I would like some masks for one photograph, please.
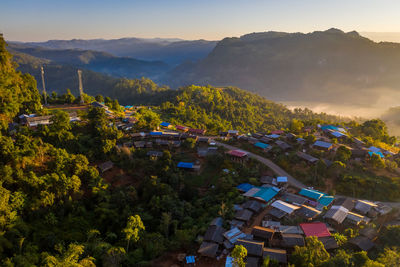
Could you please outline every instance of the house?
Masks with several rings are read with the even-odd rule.
[[[328,131],[328,133],[331,137],[339,139],[342,139],[347,138],[347,135],[338,131],[335,131],[332,130]]]
[[[361,213],[359,214],[365,215],[373,208],[377,207],[377,205],[369,201],[361,200],[357,200],[356,204],[354,209],[359,212]]]
[[[153,137],[157,138],[163,135],[163,132],[159,131],[152,131],[149,133],[151,137]]]
[[[244,192],[246,192],[255,187],[255,186],[248,183],[244,183],[242,184],[241,184],[236,187],[239,191]]]
[[[253,212],[247,209],[242,209],[244,210],[240,210],[236,212],[234,218],[240,221],[246,222],[246,223],[250,220],[253,215]]]
[[[371,240],[364,236],[362,236],[360,235],[350,239],[348,242],[357,248],[364,251],[368,251],[372,249],[375,245]]]
[[[46,116],[28,117],[25,120],[26,123],[24,124],[30,127],[35,127],[39,125],[47,125],[51,124],[51,120],[52,115],[46,115]]]
[[[231,150],[225,153],[230,156],[232,160],[240,162],[247,160],[248,153],[240,150]]]
[[[275,130],[270,132],[272,133],[270,134],[280,135],[284,133],[284,131],[282,130]]]
[[[210,143],[210,140],[212,140],[208,137],[199,137],[197,140],[198,143],[208,143],[206,144]]]
[[[281,210],[276,208],[271,208],[273,209],[269,210],[268,214],[273,217],[279,220],[283,218],[283,217],[287,215],[287,213]]]
[[[175,128],[180,131],[186,132],[190,129],[188,127],[180,125],[176,125]]]
[[[113,162],[111,161],[107,161],[98,165],[98,168],[101,173],[103,173],[107,171],[112,169],[114,166]]]
[[[228,130],[228,132],[227,132],[229,136],[238,136],[239,135],[239,131],[237,130]]]
[[[105,104],[95,101],[96,102],[92,102],[91,105],[93,107],[100,108],[102,108],[106,110],[110,109],[108,107],[108,106],[105,105]]]
[[[258,139],[263,137],[264,135],[261,133],[254,133],[253,132],[252,137]]]
[[[214,225],[210,225],[205,234],[203,239],[206,241],[208,241],[220,244],[224,241],[223,234],[225,231],[225,229],[220,226]]]
[[[279,176],[281,177],[277,177],[277,181],[278,185],[286,185],[288,182],[288,178],[284,176]]]
[[[260,142],[258,142],[254,144],[254,146],[259,148],[265,151],[269,149],[267,148],[271,147],[267,144]]]
[[[260,178],[260,182],[263,184],[270,184],[276,186],[278,185],[276,178],[274,178],[270,176],[263,176]]]
[[[337,206],[341,206],[345,208],[349,211],[350,211],[354,208],[355,204],[355,203],[352,199],[348,198],[339,198],[335,200],[334,205]]]
[[[286,248],[292,248],[296,246],[305,246],[305,241],[302,235],[298,234],[281,233],[282,240],[279,246]]]
[[[193,170],[198,170],[200,169],[200,165],[195,165],[194,163],[188,162],[179,162],[177,165],[178,168]]]
[[[365,227],[359,231],[359,234],[366,237],[371,240],[375,240],[376,239],[378,235],[378,231],[374,228],[370,227]]]
[[[268,203],[270,201],[277,195],[280,190],[279,188],[274,187],[266,188],[262,187],[260,188],[256,188],[259,189],[256,193],[254,189],[253,190],[254,192],[255,193],[248,197],[250,197],[260,201],[264,203]]]
[[[206,131],[205,129],[197,129],[189,128],[189,133],[201,135],[203,135],[207,132]]]
[[[278,227],[282,224],[278,221],[273,221],[267,220],[269,221],[262,221],[262,226],[268,228],[274,229],[278,229]]]
[[[281,264],[287,264],[287,254],[286,250],[282,249],[270,248],[264,248],[263,251],[263,256],[264,258],[268,257],[272,260],[276,261]]]
[[[302,229],[306,237],[311,236],[322,237],[331,236],[331,234],[328,229],[325,223],[319,222],[315,222],[311,223],[304,223],[300,224],[300,226]]]
[[[212,257],[210,258],[215,258],[218,250],[219,249],[219,245],[215,243],[211,242],[209,242],[203,241],[198,251],[199,254],[203,256]]]
[[[148,156],[153,159],[156,159],[163,156],[163,152],[159,151],[149,151],[147,152],[147,156]]]
[[[248,209],[256,213],[258,213],[262,208],[261,204],[260,203],[260,202],[253,200],[249,200],[242,205],[242,206],[244,209]]]
[[[278,231],[282,234],[292,234],[303,235],[304,233],[301,228],[300,226],[291,226],[282,225],[278,226]]]
[[[353,137],[353,141],[356,145],[360,146],[364,146],[365,144],[366,143],[361,140]]]
[[[259,257],[255,257],[247,256],[246,261],[246,267],[259,267],[260,262],[260,258]]]
[[[324,195],[323,193],[315,190],[311,189],[302,188],[299,193],[301,195],[311,199],[318,200]]]
[[[285,192],[281,198],[285,201],[290,203],[295,204],[299,206],[303,204],[307,201],[307,199],[301,196],[294,194],[286,192]]]
[[[317,141],[313,144],[313,148],[322,150],[326,150],[326,151],[330,150],[333,146],[331,143],[318,140],[319,141]]]
[[[349,224],[358,226],[359,224],[363,223],[364,219],[364,216],[360,215],[356,213],[350,212],[349,211],[346,217],[345,222],[349,223]]]
[[[338,206],[334,205],[336,206],[332,206],[330,210],[324,215],[324,218],[336,224],[341,224],[346,218],[349,212],[349,210],[342,206]]]
[[[286,213],[290,215],[291,214],[296,210],[300,208],[300,207],[287,203],[281,200],[277,200],[271,204],[271,206]]]
[[[264,143],[268,143],[267,144],[273,141],[271,140],[273,139],[268,138],[264,136],[260,138],[259,141]]]
[[[296,139],[297,136],[295,134],[291,133],[287,133],[286,136],[287,139],[292,139],[292,140]]]
[[[281,136],[277,134],[269,134],[271,135],[267,135],[265,136],[271,139],[277,139]]]
[[[156,139],[156,144],[160,146],[168,146],[170,145],[170,141],[161,139]]]
[[[301,208],[296,211],[296,215],[297,215],[303,218],[311,220],[317,217],[317,216],[322,212],[318,210],[306,205],[302,205]]]
[[[161,122],[160,125],[161,127],[166,128],[171,128],[172,126],[170,123],[166,122]]]
[[[319,159],[305,153],[300,151],[297,151],[296,154],[297,156],[311,164],[316,164],[319,160]]]
[[[210,225],[213,225],[222,227],[223,223],[223,219],[221,217],[217,217],[215,218],[211,221]]]
[[[237,241],[237,245],[241,245],[245,247],[247,250],[247,254],[253,256],[261,257],[263,254],[264,242],[255,241],[242,239],[238,239]]]
[[[337,242],[334,236],[327,236],[325,237],[319,237],[318,240],[323,243],[324,246],[326,250],[330,250],[337,249],[339,247]]]
[[[255,239],[258,239],[268,243],[269,244],[270,244],[270,240],[272,239],[275,232],[276,231],[272,229],[259,226],[254,226],[251,233]]]
[[[292,146],[283,141],[278,140],[274,143],[283,150],[285,151],[291,149],[292,147]]]
[[[146,144],[146,142],[144,141],[135,141],[134,144],[135,147],[138,148],[144,148]]]
[[[352,158],[365,158],[368,154],[368,150],[365,148],[354,148],[352,149],[351,150],[352,154],[351,155]]]
[[[238,239],[247,237],[245,236],[247,235],[240,231],[238,227],[234,227],[228,231],[224,233],[223,234],[223,235],[227,240],[230,244],[234,244],[236,243]],[[228,246],[230,245],[228,244],[227,244]]]

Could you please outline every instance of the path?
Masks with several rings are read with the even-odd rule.
[[[300,189],[308,187],[293,177],[280,167],[267,158],[262,157],[258,155],[242,149],[223,143],[215,141],[216,145],[225,147],[226,148],[230,150],[234,150],[238,149],[247,153],[248,153],[249,157],[253,158],[257,160],[270,168],[273,172],[279,176],[284,176],[288,178],[288,182],[293,186]]]

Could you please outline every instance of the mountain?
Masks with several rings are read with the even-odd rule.
[[[24,45],[44,47],[54,49],[76,49],[100,51],[110,53],[116,56],[137,58],[137,59],[154,61],[162,61],[172,65],[176,65],[188,61],[195,61],[206,57],[216,45],[217,41],[195,40],[191,41],[178,39],[169,39],[155,38],[151,39],[135,38],[124,38],[108,40],[101,39],[83,40],[79,39],[67,40],[51,40],[44,42],[32,42],[26,43]]]
[[[166,80],[173,86],[195,84],[221,86],[235,86],[249,90],[277,101],[303,101],[346,104],[353,105],[386,105],[400,100],[400,50],[400,44],[394,43],[376,43],[361,36],[356,32],[345,32],[335,29],[324,31],[318,31],[306,34],[300,33],[267,32],[247,34],[238,38],[226,38],[219,42],[210,54],[202,60],[196,63],[182,64],[174,69]]]
[[[27,60],[27,55],[35,57],[43,63],[49,64],[52,63],[62,65],[66,65],[86,69],[111,75],[117,77],[138,78],[145,77],[149,77],[156,80],[170,68],[166,63],[159,61],[146,61],[125,57],[117,57],[108,53],[89,50],[67,49],[50,49],[41,47],[37,47],[11,43],[8,47],[9,51],[14,54],[20,53],[26,55],[21,57]],[[31,58],[28,62],[36,61]]]

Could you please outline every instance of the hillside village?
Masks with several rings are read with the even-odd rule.
[[[280,176],[270,170],[268,175],[260,175],[257,179],[236,185],[237,191],[242,195],[241,202],[234,203],[233,208],[234,213],[231,219],[216,217],[212,220],[203,235],[198,236],[199,247],[196,252],[192,250],[178,254],[176,264],[184,266],[233,266],[233,259],[230,253],[237,244],[247,249],[246,266],[260,266],[266,257],[285,267],[296,246],[306,246],[306,237],[316,237],[330,254],[342,246],[341,238],[348,229],[352,229],[354,233],[348,237],[347,245],[356,251],[370,251],[375,247],[379,233],[386,225],[399,224],[400,215],[391,204],[361,198],[338,196],[323,190],[318,190],[311,186],[301,186],[302,182],[293,183],[293,177]],[[207,136],[207,130],[194,128],[162,122],[152,131],[136,131],[135,126],[138,120],[135,116],[138,107],[130,106],[123,107],[122,116],[115,114],[104,103],[94,102],[90,105],[105,110],[110,120],[110,125],[126,133],[116,147],[120,151],[127,148],[143,149],[150,160],[156,161],[167,151],[177,154],[181,146],[190,142],[194,144],[195,156],[187,157],[192,159],[177,162],[176,167],[184,172],[200,173],[204,170],[205,158],[219,153],[236,164],[245,166],[251,159],[251,155],[258,155],[275,160],[277,152],[287,156],[291,153],[308,166],[314,166],[322,161],[327,167],[333,165],[335,156],[340,147],[345,147],[351,152],[345,164],[365,164],[376,158],[390,160],[397,158],[398,154],[386,149],[370,146],[349,134],[349,128],[332,125],[318,125],[314,127],[304,127],[300,129],[301,135],[285,130],[277,130],[266,133],[241,134],[236,130],[220,132],[218,136]],[[49,116],[21,115],[20,122],[32,128],[42,125],[50,124]],[[98,168],[101,174],[107,176],[119,162],[106,161],[98,164]],[[71,122],[77,122],[81,120],[74,111],[69,114]],[[236,149],[224,149],[224,144],[232,146]],[[226,174],[234,170],[222,169]],[[311,135],[315,138],[301,137]],[[290,174],[292,169],[286,169]]]

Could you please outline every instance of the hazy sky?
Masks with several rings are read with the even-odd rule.
[[[97,0],[2,0],[0,4],[0,32],[4,32],[6,40],[39,41],[51,39],[64,39],[81,38],[85,39],[98,38],[144,37],[174,37],[186,39],[211,39],[215,40],[230,36],[239,36],[246,33],[272,30],[294,32],[308,32],[316,30],[324,30],[334,27],[347,31],[355,30],[363,32],[400,32],[400,0],[394,0],[232,0]]]

